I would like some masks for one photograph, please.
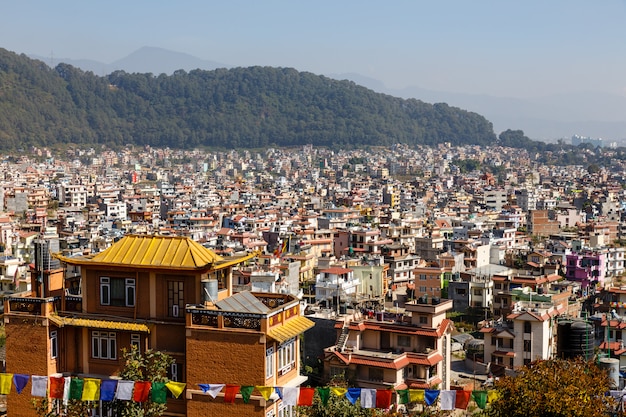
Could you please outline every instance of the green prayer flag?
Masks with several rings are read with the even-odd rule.
[[[154,403],[164,404],[167,400],[167,394],[166,387],[164,382],[153,382],[151,386],[151,398]]]
[[[472,391],[472,398],[476,403],[480,409],[485,409],[487,402],[487,392],[485,391]]]
[[[83,384],[84,383],[83,379],[77,378],[71,378],[70,384],[69,399],[81,400],[82,398]]]
[[[249,402],[250,398],[251,395],[254,389],[254,386],[241,386],[240,388],[240,392],[242,396],[243,400],[243,402],[247,404]]]
[[[399,399],[399,404],[408,404],[410,401],[410,397],[408,388],[403,390],[397,390],[396,392],[398,393]]]
[[[322,403],[325,407],[327,405],[330,395],[330,388],[328,387],[317,387],[316,389]]]

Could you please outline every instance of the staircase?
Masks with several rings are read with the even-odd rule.
[[[342,352],[345,347],[348,337],[349,332],[348,327],[349,326],[344,325],[337,341],[336,348],[337,351]]]

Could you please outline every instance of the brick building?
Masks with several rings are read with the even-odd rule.
[[[178,399],[168,398],[166,416],[206,416],[206,406],[195,406],[194,384],[221,381],[230,383],[275,384],[299,383],[298,335],[314,324],[300,315],[298,300],[288,295],[264,294],[257,297],[250,293],[232,295],[232,267],[253,258],[255,254],[234,258],[223,258],[190,239],[178,237],[128,235],[99,254],[69,258],[58,256],[65,268],[43,273],[44,282],[36,291],[12,295],[5,302],[7,372],[34,375],[62,375],[106,379],[117,374],[123,365],[121,349],[136,345],[141,351],[152,349],[168,353],[175,361],[169,371],[168,379],[187,383],[188,393]],[[8,409],[11,416],[35,416],[29,395],[8,395]],[[242,411],[240,406],[230,407],[231,414],[216,410],[208,415],[266,415],[266,410],[277,410],[281,402],[271,400],[265,405]],[[289,348],[290,367],[276,359],[269,361],[270,352],[279,352]],[[248,297],[249,306],[236,302],[241,297]],[[106,403],[95,411],[106,416]],[[239,361],[233,352],[240,352],[246,361]],[[78,266],[81,274],[68,274]],[[223,402],[216,399],[213,406]]]

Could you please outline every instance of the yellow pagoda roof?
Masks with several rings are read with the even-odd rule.
[[[107,249],[97,254],[80,257],[67,257],[60,255],[55,255],[58,259],[69,264],[84,265],[130,266],[136,268],[198,269],[209,267],[217,263],[224,263],[224,258],[187,237],[147,235],[127,235]]]

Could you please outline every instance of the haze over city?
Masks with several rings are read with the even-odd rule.
[[[183,53],[227,67],[260,65],[289,67],[340,78],[347,78],[378,91],[431,102],[442,101],[483,114],[494,123],[495,129],[517,128],[529,131],[529,136],[548,140],[576,134],[619,140],[626,137],[626,47],[622,41],[626,36],[626,2],[614,0],[599,2],[571,1],[531,1],[516,3],[492,1],[470,2],[451,0],[434,2],[397,1],[390,4],[370,1],[316,2],[187,1],[182,3],[140,1],[99,3],[72,1],[53,3],[43,1],[9,2],[3,6],[3,23],[0,27],[3,48],[43,59],[50,64],[75,60],[89,60],[109,64],[147,46]]]

